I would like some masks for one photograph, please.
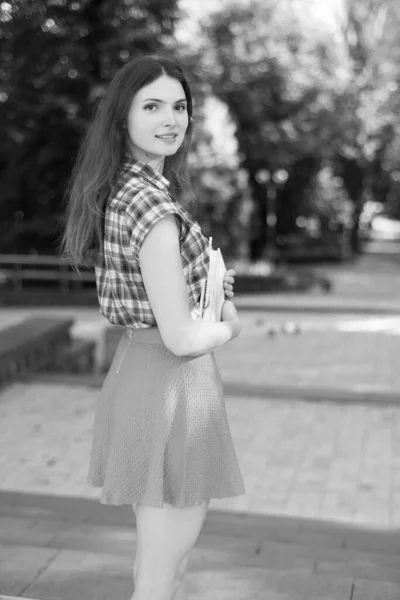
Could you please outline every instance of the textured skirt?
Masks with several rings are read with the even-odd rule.
[[[103,488],[100,503],[117,505],[139,503],[161,508],[165,503],[180,507],[200,505],[203,500],[242,495],[245,491],[232,440],[227,417],[221,379],[214,355],[209,353],[200,357],[177,357],[164,346],[158,328],[127,329],[121,339],[103,386],[96,412],[88,478],[88,484]]]

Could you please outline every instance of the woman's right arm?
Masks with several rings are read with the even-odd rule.
[[[174,216],[168,215],[156,222],[144,239],[139,252],[139,259],[142,276],[148,298],[162,338],[166,347],[177,356],[201,356],[221,346],[240,334],[241,330],[241,325],[234,307],[230,300],[223,312],[224,321],[216,323],[202,321],[193,319],[190,312],[186,282],[182,266],[179,243],[179,228]]]

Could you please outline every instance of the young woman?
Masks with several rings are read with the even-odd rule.
[[[137,546],[134,568],[135,591],[132,600],[169,600],[187,597],[181,584],[190,551],[199,535],[210,499],[244,494],[244,488],[229,430],[220,376],[212,351],[240,335],[241,325],[231,299],[233,295],[234,271],[227,271],[224,283],[226,297],[221,322],[213,323],[193,318],[209,263],[208,242],[185,202],[187,156],[193,128],[191,91],[182,69],[175,61],[162,57],[146,56],[132,60],[115,75],[86,134],[72,178],[63,243],[64,252],[76,265],[91,264],[95,266],[100,311],[110,322],[126,328],[104,383],[96,414],[88,482],[103,489],[100,501],[106,504],[132,504],[136,514]]]

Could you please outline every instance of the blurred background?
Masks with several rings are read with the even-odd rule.
[[[241,337],[217,351],[234,443],[247,490],[243,497],[213,501],[190,576],[199,598],[239,600],[250,597],[265,598],[265,588],[283,599],[397,600],[400,596],[400,303],[400,3],[396,0],[13,0],[0,2],[0,534],[0,593],[67,599],[88,597],[115,598],[116,572],[124,590],[131,587],[131,512],[98,507],[99,491],[86,484],[94,414],[101,387],[121,336],[121,328],[110,326],[99,313],[93,274],[89,269],[78,274],[57,254],[67,184],[86,125],[116,70],[141,51],[174,54],[186,68],[195,93],[195,138],[190,157],[191,178],[196,199],[196,215],[204,231],[224,253],[228,267],[236,268],[236,302],[244,325]]]
[[[400,74],[399,7],[395,0],[334,0],[322,6],[318,0],[291,0],[227,1],[218,3],[196,0],[113,0],[108,1],[16,0],[0,3],[0,183],[1,193],[0,254],[56,255],[65,190],[85,126],[114,72],[138,52],[168,52],[181,59],[194,86],[196,134],[190,162],[199,219],[207,235],[212,234],[229,258],[252,263],[315,260],[352,261],[370,242],[380,238],[394,243],[400,239],[400,163],[399,78]]]

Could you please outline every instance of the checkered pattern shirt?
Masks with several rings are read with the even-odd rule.
[[[186,280],[190,308],[191,312],[197,304],[201,291],[201,282],[207,277],[209,261],[208,239],[203,236],[199,224],[181,204],[170,195],[168,180],[144,163],[126,159],[120,170],[117,186],[113,194],[108,200],[105,212],[105,221],[103,255],[95,270],[97,291],[101,313],[112,323],[134,328],[143,328],[157,325],[145,289],[139,263],[139,251],[146,235],[158,220],[170,214],[177,216],[180,226],[180,246],[183,269]]]

